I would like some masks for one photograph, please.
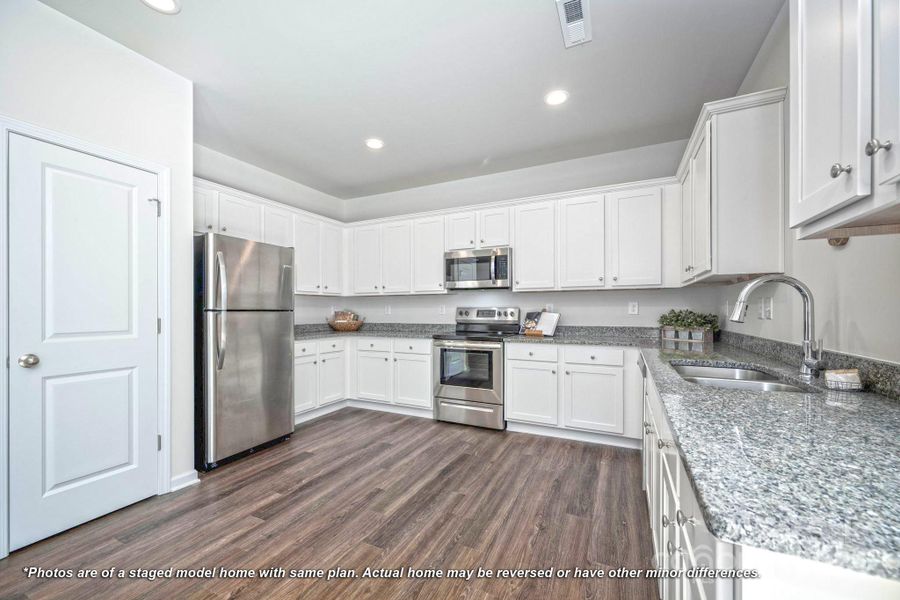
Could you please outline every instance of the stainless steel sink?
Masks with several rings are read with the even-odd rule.
[[[770,381],[741,379],[728,379],[708,377],[692,377],[688,376],[682,378],[686,381],[709,387],[744,390],[767,392],[808,392],[808,390],[793,385],[771,380]]]
[[[740,368],[730,368],[699,365],[673,365],[673,367],[683,378],[694,377],[711,378],[733,380],[772,381],[778,381],[777,377],[759,370]]]

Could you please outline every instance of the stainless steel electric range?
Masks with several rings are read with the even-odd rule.
[[[495,429],[505,429],[504,410],[503,353],[503,337],[519,333],[519,308],[502,307],[463,307],[456,310],[456,333],[434,335],[434,415],[436,420],[446,421]]]

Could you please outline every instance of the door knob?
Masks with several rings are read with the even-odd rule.
[[[874,138],[868,142],[865,147],[865,154],[868,156],[872,156],[880,150],[883,149],[886,151],[890,151],[893,145],[892,141],[888,140],[884,142]]]
[[[24,354],[18,358],[18,363],[20,367],[27,368],[32,368],[39,364],[40,360],[38,356],[34,354]]]
[[[836,163],[831,166],[830,170],[830,174],[832,178],[838,178],[842,173],[846,173],[849,175],[852,171],[852,166],[848,164],[849,165],[843,165],[839,163]]]

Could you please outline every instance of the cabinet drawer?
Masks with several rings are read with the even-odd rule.
[[[613,348],[585,346],[566,346],[564,349],[564,359],[566,363],[579,364],[591,364],[613,366],[624,366],[624,350]]]
[[[317,341],[309,340],[303,341],[296,341],[294,345],[294,357],[313,356],[317,353],[318,343]]]
[[[506,359],[557,362],[557,346],[552,344],[542,344],[535,343],[531,344],[510,344],[506,345]]]
[[[330,352],[335,352],[344,351],[346,340],[342,338],[327,338],[319,341],[319,350],[321,353]]]
[[[391,352],[391,340],[387,338],[360,338],[357,343],[358,350],[382,352]]]
[[[432,350],[432,340],[428,339],[393,339],[393,349],[395,353],[420,354],[431,354]]]

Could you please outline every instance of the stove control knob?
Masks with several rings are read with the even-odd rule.
[[[468,310],[464,312],[465,316],[469,316],[469,312]]]
[[[463,315],[463,311],[461,309],[459,312],[458,310],[458,315],[461,316]]]

